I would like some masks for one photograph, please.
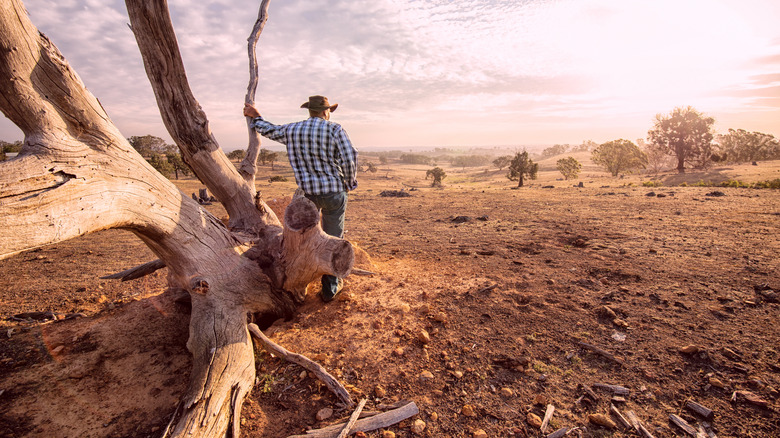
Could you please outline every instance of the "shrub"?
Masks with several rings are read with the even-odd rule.
[[[641,184],[645,187],[660,187],[664,185],[659,181],[646,181]]]
[[[272,176],[269,178],[269,182],[286,182],[288,181],[286,177],[279,175],[275,175],[277,176]]]

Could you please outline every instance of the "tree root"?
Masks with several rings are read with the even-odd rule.
[[[256,339],[261,342],[264,348],[269,352],[290,362],[296,363],[314,374],[349,408],[355,406],[354,402],[346,389],[330,374],[322,366],[299,354],[293,353],[275,343],[265,336],[256,324],[250,323],[248,326],[249,333]]]

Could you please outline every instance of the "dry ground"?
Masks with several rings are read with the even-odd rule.
[[[377,273],[369,277],[350,276],[346,294],[333,304],[323,304],[312,294],[293,320],[276,322],[267,330],[275,341],[293,351],[313,357],[347,384],[355,397],[369,396],[368,409],[408,398],[419,404],[428,437],[468,437],[481,428],[490,437],[543,437],[528,421],[529,412],[543,417],[546,404],[556,407],[548,433],[562,427],[579,428],[572,437],[636,436],[621,427],[611,430],[589,422],[589,414],[608,414],[611,395],[594,384],[622,385],[631,392],[614,402],[621,411],[632,410],[656,437],[686,436],[668,420],[675,413],[695,426],[709,424],[718,437],[779,437],[780,337],[778,330],[780,191],[763,190],[640,186],[648,177],[609,178],[588,165],[578,181],[560,181],[556,171],[543,171],[538,180],[519,191],[495,169],[448,169],[444,188],[432,189],[424,178],[426,167],[391,164],[372,174],[361,174],[360,187],[350,196],[346,237],[364,249],[373,260],[360,266]],[[0,262],[0,437],[142,437],[159,435],[186,385],[191,360],[185,348],[189,308],[165,294],[165,271],[126,284],[97,278],[151,260],[153,256],[131,233],[111,230],[33,251]],[[241,414],[245,436],[284,437],[349,416],[326,389],[300,368],[258,351],[258,382]],[[688,182],[734,178],[750,181],[780,178],[780,162],[715,169],[708,174],[686,174]],[[259,182],[258,187],[272,205],[283,206],[295,184]],[[684,407],[691,400],[716,412],[707,422]],[[389,429],[399,437],[412,436],[410,419]],[[381,191],[416,188],[405,198],[381,197]],[[326,406],[336,409],[331,419],[317,422],[315,413]],[[185,194],[197,191],[198,181],[179,181]],[[584,348],[582,342],[608,351],[615,360]],[[583,398],[580,384],[594,389],[598,399]],[[225,213],[218,204],[207,207],[219,217]],[[677,174],[655,178],[680,183]],[[274,174],[289,175],[289,170],[279,165]],[[419,338],[423,329],[431,336],[427,344]],[[685,346],[696,346],[696,353],[681,353]],[[717,189],[726,196],[708,196]]]

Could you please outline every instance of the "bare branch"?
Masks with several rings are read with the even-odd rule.
[[[268,18],[268,8],[271,0],[262,0],[257,19],[248,40],[248,51],[250,78],[245,99],[245,103],[255,104],[256,89],[258,84],[258,64],[256,52],[256,46],[263,29]],[[261,143],[260,138],[260,134],[251,127],[251,118],[247,118],[248,133],[249,139],[247,152],[240,166],[239,171],[246,181],[254,183],[255,178],[257,171],[257,161]]]

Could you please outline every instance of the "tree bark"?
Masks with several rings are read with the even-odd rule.
[[[18,158],[0,163],[0,258],[107,228],[127,228],[143,240],[168,268],[171,286],[188,291],[193,301],[188,348],[194,357],[190,385],[168,429],[169,436],[238,437],[241,404],[255,381],[254,352],[247,329],[247,313],[290,314],[304,297],[306,284],[324,274],[347,276],[355,258],[350,243],[324,234],[319,225],[319,213],[311,202],[301,197],[292,202],[285,213],[285,227],[256,194],[253,183],[242,178],[222,152],[208,127],[208,121],[190,91],[164,0],[127,0],[131,23],[165,124],[190,167],[229,212],[232,231],[152,168],[130,145],[53,44],[32,25],[20,0],[7,0],[0,7],[0,110],[25,133],[24,144]]]

